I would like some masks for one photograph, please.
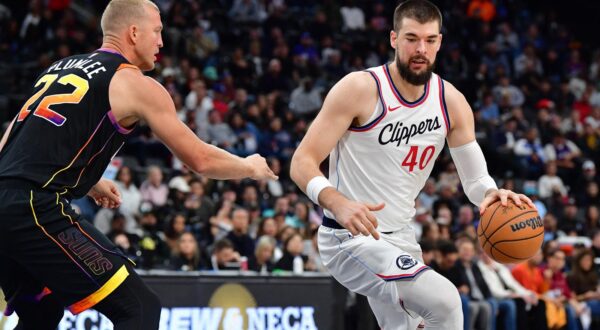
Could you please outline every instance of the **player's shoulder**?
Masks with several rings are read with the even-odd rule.
[[[444,93],[446,98],[451,97],[455,97],[463,95],[452,83],[444,79],[439,75],[437,75],[442,82],[443,83]]]
[[[354,71],[349,73],[340,80],[338,84],[343,84],[349,86],[347,87],[360,88],[374,86],[373,81],[372,75],[367,71]]]
[[[365,71],[355,71],[349,73],[341,79],[336,84],[331,91],[337,94],[342,94],[346,98],[351,98],[353,99],[372,96],[377,87],[373,78],[369,72]]]
[[[153,97],[157,93],[163,94],[167,92],[162,85],[153,78],[145,75],[138,69],[132,67],[118,70],[113,77],[113,83],[127,91],[136,95],[148,96],[152,95]]]

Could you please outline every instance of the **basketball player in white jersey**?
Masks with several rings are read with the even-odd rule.
[[[441,14],[436,6],[426,0],[409,0],[399,5],[394,12],[394,29],[390,34],[390,42],[395,51],[395,60],[382,66],[348,74],[335,85],[329,93],[322,108],[293,157],[291,167],[291,177],[310,199],[324,208],[326,215],[318,234],[318,243],[323,262],[333,276],[348,289],[367,296],[380,326],[385,330],[422,328],[421,317],[427,329],[459,330],[463,328],[463,318],[458,291],[451,282],[422,263],[421,251],[409,222],[415,213],[414,201],[429,175],[436,159],[447,140],[466,195],[482,211],[499,198],[505,206],[508,199],[533,206],[528,197],[506,190],[499,190],[488,172],[483,154],[475,139],[472,110],[462,94],[431,71],[441,44]],[[319,164],[330,155],[329,180],[319,171]]]

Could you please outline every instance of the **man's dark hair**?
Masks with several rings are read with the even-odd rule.
[[[444,240],[438,242],[437,247],[440,252],[443,256],[445,256],[452,253],[458,253],[458,251],[455,245],[452,241]]]
[[[213,252],[216,253],[228,248],[234,248],[233,243],[229,240],[225,238],[223,238],[215,243],[214,246]]]
[[[429,1],[425,0],[409,0],[401,3],[396,8],[394,14],[394,23],[393,28],[396,33],[400,30],[403,18],[411,18],[422,24],[437,20],[441,32],[442,24],[442,16],[438,7]]]

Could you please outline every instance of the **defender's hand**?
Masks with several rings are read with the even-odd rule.
[[[92,198],[93,198],[96,204],[105,208],[117,208],[122,204],[121,195],[117,187],[113,181],[106,179],[101,179],[97,184],[92,187],[88,194]]]
[[[269,167],[266,161],[263,157],[258,154],[253,154],[243,159],[250,167],[252,171],[250,178],[255,180],[268,179],[277,180],[278,178]]]
[[[376,217],[373,215],[372,211],[379,211],[385,207],[385,203],[373,204],[359,202],[346,200],[343,204],[336,208],[334,212],[336,220],[339,224],[348,230],[354,235],[362,234],[366,236],[372,235],[377,241],[380,237],[379,233],[376,229],[378,225]]]
[[[510,190],[502,189],[497,190],[493,190],[489,190],[486,194],[487,195],[479,207],[480,213],[481,216],[485,212],[486,208],[498,200],[502,201],[501,202],[502,206],[507,206],[508,199],[512,199],[516,205],[520,206],[523,202],[529,205],[531,208],[536,209],[535,205],[533,203],[530,198],[522,194],[518,194]]]

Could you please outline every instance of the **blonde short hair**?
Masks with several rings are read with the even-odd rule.
[[[148,0],[111,0],[104,11],[101,20],[101,27],[104,35],[116,32],[123,28],[127,27],[135,22],[138,22],[146,17],[145,6],[151,6],[159,11],[159,8],[152,2]]]

